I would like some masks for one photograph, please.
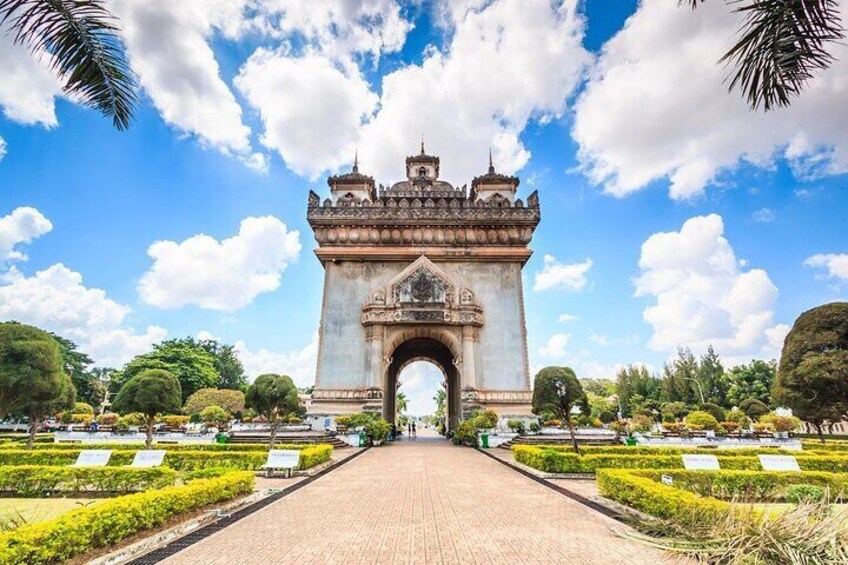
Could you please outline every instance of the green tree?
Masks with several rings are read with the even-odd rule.
[[[152,445],[154,424],[157,414],[178,413],[181,407],[181,395],[180,384],[176,377],[167,371],[159,369],[148,369],[140,372],[124,384],[111,405],[116,412],[124,414],[136,412],[144,415],[147,429],[146,448],[150,449]]]
[[[731,406],[740,406],[745,399],[756,399],[767,405],[771,403],[771,390],[777,370],[776,361],[752,360],[750,364],[734,366],[726,374],[728,384],[727,403]]]
[[[243,366],[235,351],[234,346],[221,343],[215,340],[200,340],[197,344],[209,353],[215,357],[215,367],[219,375],[218,388],[226,389],[243,390],[248,385]],[[183,341],[191,343],[195,341],[189,338]]]
[[[605,378],[581,378],[580,381],[583,388],[587,393],[591,393],[600,397],[609,397],[616,394],[616,382],[611,379]]]
[[[578,407],[583,415],[590,415],[590,408],[588,398],[574,372],[571,368],[551,366],[543,369],[535,376],[532,400],[532,407],[533,413],[539,415],[545,412],[552,412],[561,420],[567,423],[575,453],[579,453],[577,441],[575,436],[571,413],[573,408]]]
[[[739,407],[747,416],[753,420],[759,420],[761,416],[767,414],[770,410],[768,406],[762,402],[753,398],[742,400]]]
[[[838,421],[848,413],[848,301],[823,305],[805,312],[798,317],[785,340],[778,371],[774,384],[773,395],[775,401],[791,408],[796,416],[813,424],[823,441],[823,424]]]
[[[273,448],[276,439],[277,427],[279,420],[293,413],[299,414],[300,404],[297,388],[290,377],[284,375],[270,374],[263,374],[256,378],[253,384],[249,386],[245,398],[246,406],[253,409],[267,419],[271,430],[270,434],[269,449]]]
[[[777,106],[786,106],[803,91],[809,80],[832,64],[834,57],[830,50],[837,47],[844,38],[844,30],[840,17],[840,4],[835,0],[741,0],[733,3],[735,12],[742,17],[742,23],[737,35],[739,39],[718,62],[734,68],[729,78],[729,91],[739,87],[752,109],[762,108],[767,111]],[[678,4],[687,4],[694,10],[703,0],[678,0]]]
[[[182,411],[189,415],[199,414],[206,408],[210,406],[218,406],[226,410],[232,414],[245,410],[245,394],[238,390],[234,390],[207,388],[203,388],[193,393],[187,400]]]
[[[689,348],[679,348],[677,358],[671,364],[665,363],[663,372],[662,388],[665,401],[673,402],[682,402],[691,404],[701,403],[700,392],[697,388],[699,368],[697,360]]]
[[[109,11],[105,0],[0,0],[0,29],[8,29],[15,43],[29,47],[36,55],[47,54],[50,67],[63,83],[63,91],[68,97],[96,110],[112,120],[115,127],[122,130],[128,127],[138,101],[136,79],[127,62],[114,17]]]
[[[408,408],[408,399],[404,392],[398,392],[396,396],[396,413],[398,416],[406,412]]]
[[[631,365],[619,370],[616,377],[616,390],[623,417],[628,417],[632,415],[634,409],[641,407],[647,400],[659,400],[661,395],[661,382],[651,374],[644,365]]]
[[[664,421],[678,421],[682,419],[690,412],[690,408],[683,402],[676,401],[674,402],[669,402],[663,403],[660,410],[663,417]]]
[[[76,396],[78,400],[97,406],[101,404],[105,395],[105,388],[90,368],[93,363],[92,359],[86,354],[77,350],[77,345],[72,341],[52,333],[50,335],[56,340],[60,348],[65,372],[69,375],[76,391]]]
[[[75,397],[73,385],[63,366],[61,349],[57,341],[47,332],[34,327],[14,322],[0,323],[0,417],[11,414],[26,416],[30,421],[30,431],[26,447],[32,448],[36,434],[44,417],[74,406]]]
[[[698,368],[697,380],[701,387],[706,401],[719,406],[727,406],[727,391],[728,385],[725,376],[725,372],[719,356],[710,344],[705,354],[701,356]]]
[[[155,345],[152,352],[135,357],[119,373],[114,375],[110,385],[111,392],[116,392],[128,381],[142,372],[151,369],[164,370],[174,375],[180,383],[184,402],[190,395],[202,388],[216,388],[221,380],[216,367],[216,358],[192,339],[171,339]]]
[[[446,410],[446,392],[444,388],[438,388],[435,395],[433,399],[436,403],[436,409],[434,413],[434,419],[440,422],[444,422]]]

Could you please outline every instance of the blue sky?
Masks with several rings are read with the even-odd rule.
[[[236,344],[250,373],[288,371],[303,385],[313,378],[322,275],[304,212],[309,188],[326,195],[326,174],[347,169],[357,146],[362,168],[386,185],[402,177],[402,156],[415,150],[423,131],[429,152],[441,155],[443,176],[460,186],[484,170],[490,145],[499,170],[520,175],[522,196],[538,188],[544,213],[525,272],[525,297],[532,367],[569,363],[583,376],[613,376],[618,365],[639,362],[658,369],[680,344],[701,352],[711,342],[729,363],[776,356],[784,333],[802,310],[845,297],[848,280],[848,190],[848,117],[844,105],[848,65],[841,60],[811,83],[808,93],[788,110],[755,114],[721,83],[726,71],[715,65],[739,22],[721,3],[709,3],[694,14],[665,0],[560,2],[477,1],[421,3],[367,2],[150,1],[116,0],[132,63],[145,90],[137,119],[127,132],[116,132],[107,120],[61,96],[42,64],[0,37],[0,156],[0,317],[34,323],[75,339],[101,363],[117,365],[165,337],[205,334]],[[434,374],[416,365],[404,379],[419,412],[433,393]]]

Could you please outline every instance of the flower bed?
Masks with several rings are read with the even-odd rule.
[[[580,455],[558,449],[521,445],[514,445],[512,449],[515,460],[521,463],[545,472],[554,473],[593,473],[600,469],[673,469],[684,468],[680,453],[633,455],[600,453]],[[848,472],[848,456],[838,455],[829,456],[817,455],[794,455],[802,470],[833,472]],[[762,470],[759,460],[754,454],[738,454],[708,451],[708,453],[716,455],[722,469],[749,470]],[[772,450],[766,450],[759,453],[776,453]],[[687,453],[696,453],[698,450],[688,450]]]
[[[173,485],[177,476],[177,472],[169,468],[71,467],[25,465],[0,467],[0,492],[18,497],[41,497],[57,492],[78,494],[87,492],[110,493],[123,493],[141,491]]]
[[[21,527],[0,536],[0,565],[34,565],[60,563],[98,547],[110,546],[141,531],[162,525],[174,516],[221,501],[228,500],[253,491],[254,474],[247,472],[232,472],[217,478],[195,480],[181,486],[174,486],[102,501],[90,506],[71,511],[57,518],[36,524]]]
[[[181,471],[188,471],[207,468],[227,468],[245,470],[258,470],[267,461],[268,451],[221,451],[175,450],[167,449],[164,461],[164,466]],[[81,450],[77,449],[40,449],[36,450],[10,449],[0,449],[0,466],[17,465],[70,465],[75,462]],[[334,448],[330,445],[324,444],[300,448],[301,456],[300,469],[305,469],[326,461],[330,459]],[[129,465],[138,449],[131,450],[113,450],[108,466]]]

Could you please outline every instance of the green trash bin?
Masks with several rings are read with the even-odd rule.
[[[224,444],[228,442],[228,435],[222,432],[219,432],[216,436],[216,443],[220,444]]]
[[[628,436],[627,438],[626,436],[625,442],[627,446],[633,446],[637,445],[636,439],[632,437]]]
[[[481,433],[483,434],[480,434],[481,447],[484,448],[489,448],[488,439],[489,441],[489,435],[485,433]]]
[[[366,436],[365,432],[360,432],[359,435],[359,447],[364,447],[366,443]]]

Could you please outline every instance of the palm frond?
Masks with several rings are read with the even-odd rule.
[[[732,64],[736,68],[730,80],[729,89],[740,88],[752,108],[762,108],[767,111],[776,106],[788,106],[793,97],[801,93],[815,72],[828,68],[835,58],[828,49],[845,38],[837,0],[756,0],[749,3],[736,0],[739,5],[735,11],[744,17],[739,40],[719,61]]]
[[[834,59],[829,49],[844,39],[845,31],[840,18],[838,0],[726,0],[728,4],[735,6],[735,12],[743,17],[743,22],[738,32],[739,40],[718,62],[733,65],[734,70],[729,77],[729,91],[739,87],[752,108],[770,110],[777,106],[788,106],[794,97],[799,95],[816,72],[828,68]],[[694,10],[705,0],[678,0],[678,6],[686,4]]]
[[[64,92],[71,97],[111,118],[115,127],[120,130],[126,129],[131,122],[138,101],[136,79],[128,64],[114,18],[106,7],[104,0],[0,0],[0,26],[9,25],[16,43],[26,45],[37,54],[45,53],[49,55],[52,69],[64,79]]]

